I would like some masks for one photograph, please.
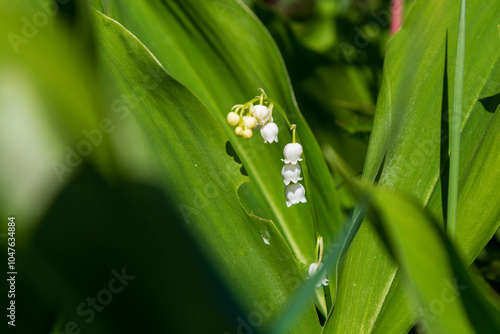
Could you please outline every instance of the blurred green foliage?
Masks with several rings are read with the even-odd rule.
[[[394,38],[389,36],[390,0],[255,0],[74,1],[28,0],[0,4],[0,71],[0,219],[16,216],[17,315],[16,328],[1,324],[7,333],[114,333],[137,332],[182,333],[247,333],[287,327],[286,333],[400,332],[427,326],[436,333],[497,332],[500,279],[500,237],[490,238],[498,227],[498,83],[498,42],[481,47],[478,37],[496,38],[498,30],[478,24],[471,26],[467,46],[477,57],[467,57],[469,87],[464,96],[471,117],[465,120],[461,212],[457,244],[452,244],[442,232],[445,184],[441,180],[447,157],[446,139],[421,157],[421,140],[440,131],[448,114],[448,73],[452,73],[454,51],[456,3],[450,0],[434,5],[420,1],[406,1],[407,25]],[[287,119],[274,116],[280,128],[279,144],[264,146],[257,131],[251,141],[242,141],[224,119],[232,105],[252,98],[259,86],[284,106]],[[286,122],[295,123],[304,151],[303,165],[308,203],[286,208],[284,201],[280,159],[283,146],[292,139]],[[328,293],[305,284],[309,263],[316,261],[315,236],[323,234],[327,245]],[[362,225],[348,224],[361,191],[369,193],[375,209]],[[499,4],[470,1],[471,15],[492,23]],[[437,317],[428,311],[445,290],[456,296]],[[1,262],[7,264],[7,224],[0,228]],[[379,182],[386,190],[366,189],[357,182],[360,175],[370,182]],[[412,162],[413,170],[397,168],[403,159]],[[328,311],[326,300],[331,296],[336,308]],[[475,260],[476,271],[464,269]],[[1,291],[9,290],[5,279]]]

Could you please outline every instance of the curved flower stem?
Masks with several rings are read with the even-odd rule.
[[[308,200],[313,222],[313,226],[315,237],[316,245],[319,245],[317,241],[321,238],[317,214],[313,199],[312,198],[312,189],[307,166],[306,161],[306,152],[304,152],[304,159],[302,163],[300,163],[304,177],[304,181],[306,189],[309,189],[308,194]],[[273,106],[273,109],[276,108],[292,132],[292,139],[293,143],[299,141],[300,143],[300,139],[296,131],[296,124],[291,124],[285,112],[278,103],[274,100],[266,96],[263,100]],[[332,308],[332,299],[329,286],[323,286],[323,292],[325,297],[326,309],[328,315]],[[322,260],[322,248],[320,251],[320,257]],[[316,249],[316,256],[318,256],[318,249]]]
[[[235,113],[239,115],[238,127],[243,125],[243,119],[242,121],[243,113],[245,108],[244,105],[235,105],[232,109]]]
[[[284,110],[277,101],[270,98],[266,95],[262,88],[258,88],[262,92],[261,96],[256,97],[248,101],[245,105],[254,103],[258,101],[260,102],[262,97],[262,103],[267,102],[271,109],[270,112],[274,111],[276,109],[281,115],[283,119],[286,123],[288,127],[292,132],[292,141],[300,143],[300,139],[296,131],[296,124],[291,124]],[[312,197],[311,191],[309,191],[308,195],[312,217],[315,236],[315,242],[320,236],[319,231],[319,225],[317,215]],[[304,160],[301,164],[302,169],[304,176],[304,181],[306,189],[312,189],[306,162],[306,154],[304,151]],[[331,304],[331,300],[329,291],[328,292],[327,299],[330,299],[330,300],[326,302]]]
[[[290,129],[292,126],[287,117],[286,114],[279,104],[274,100],[266,96],[265,98],[264,96],[264,101],[270,103],[268,104],[273,105],[273,108],[276,108],[283,118],[287,124]],[[255,100],[257,99],[252,99]]]
[[[275,109],[279,112],[292,132],[292,142],[300,142],[300,138],[296,132],[296,125],[290,123],[286,114],[279,104],[274,100],[266,96],[264,100],[270,104],[273,104]],[[308,190],[308,196],[310,204],[311,211],[315,236],[315,242],[320,237],[319,226],[317,215],[312,197],[312,192]],[[312,189],[306,162],[306,152],[304,152],[304,159],[301,165],[304,176],[304,181],[306,189]]]
[[[244,111],[247,108],[249,112],[249,115],[252,116],[253,116],[253,104],[248,102],[244,104],[243,109]]]
[[[260,96],[259,96],[257,97],[256,97],[246,102],[245,105],[250,104],[252,104],[258,101],[260,101]]]
[[[318,236],[317,238],[316,245],[316,253],[315,251],[316,257],[316,263],[320,264],[322,262],[323,258],[324,245],[323,244],[323,238],[322,236]]]

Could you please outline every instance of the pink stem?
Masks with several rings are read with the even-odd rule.
[[[391,17],[390,34],[392,35],[397,32],[400,28],[402,23],[403,9],[404,0],[392,0]]]

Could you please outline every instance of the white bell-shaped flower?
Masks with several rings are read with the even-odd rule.
[[[302,180],[302,177],[300,177],[301,172],[301,168],[299,164],[288,164],[283,166],[281,173],[283,179],[284,185],[289,185],[290,183],[291,182],[296,183],[300,180]]]
[[[316,275],[316,273],[322,269],[323,265],[322,263],[312,263],[309,267],[308,274],[309,272],[309,277],[311,278]],[[329,284],[329,280],[326,277],[326,270],[324,274],[321,278],[320,283],[319,281],[316,285],[316,287],[320,287],[322,285],[326,286]]]
[[[278,126],[274,123],[271,122],[261,127],[260,132],[264,140],[264,143],[267,143],[278,142],[278,135],[279,131]]]
[[[257,123],[260,125],[264,125],[268,122],[270,117],[270,113],[268,107],[263,105],[256,105],[254,106],[253,107],[253,114],[256,119],[257,119]]]
[[[298,143],[290,143],[285,146],[283,151],[284,157],[283,161],[287,164],[297,164],[298,161],[302,161],[301,156],[303,152],[303,150],[302,146]]]
[[[299,183],[294,183],[287,185],[285,188],[285,194],[287,208],[294,204],[302,203],[306,203],[307,202],[305,196],[305,188]]]

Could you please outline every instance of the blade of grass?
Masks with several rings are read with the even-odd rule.
[[[457,50],[455,74],[454,89],[452,120],[452,127],[450,141],[450,159],[449,180],[448,203],[448,207],[446,227],[448,233],[453,241],[456,233],[457,210],[458,196],[459,166],[460,143],[462,116],[463,95],[464,81],[465,47],[465,24],[466,0],[462,0],[461,5],[457,46]]]

